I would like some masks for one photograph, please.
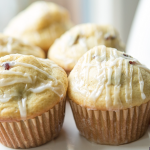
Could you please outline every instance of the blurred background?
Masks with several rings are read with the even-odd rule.
[[[91,22],[103,24],[111,24],[118,29],[119,32],[124,43],[126,43],[131,26],[134,15],[138,4],[139,0],[48,0],[46,1],[51,1],[61,5],[66,8],[70,11],[71,17],[75,24]],[[9,20],[13,17],[19,12],[36,0],[0,0],[0,32],[2,32],[3,28],[8,24]]]
[[[149,42],[150,36],[150,0],[46,0],[49,1],[54,2],[60,5],[61,5],[69,10],[71,17],[71,18],[75,24],[93,22],[93,23],[106,24],[111,24],[119,31],[120,35],[121,38],[126,45],[126,52],[140,60],[143,64],[147,65],[150,69],[150,63],[149,59],[150,53],[150,46]],[[2,32],[5,27],[8,23],[10,19],[14,17],[17,13],[24,9],[29,5],[36,0],[0,0],[0,32]]]

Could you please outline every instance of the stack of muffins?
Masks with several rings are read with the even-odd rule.
[[[66,97],[68,97],[77,127],[82,135],[89,140],[101,144],[118,145],[132,142],[143,136],[147,129],[150,118],[150,70],[144,66],[134,58],[124,53],[125,47],[120,39],[118,32],[111,25],[84,24],[73,27],[70,19],[68,11],[63,8],[52,3],[40,1],[34,3],[14,18],[5,29],[4,34],[0,34],[0,134],[0,143],[8,147],[15,148],[27,148],[39,146],[56,138],[59,134],[63,123],[65,112]],[[49,59],[44,59],[47,54]]]

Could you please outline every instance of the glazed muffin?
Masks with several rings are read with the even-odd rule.
[[[39,146],[57,137],[61,129],[63,123],[65,108],[65,100],[68,83],[66,74],[64,70],[51,61],[47,59],[43,59],[32,56],[17,54],[12,54],[0,58],[0,132],[1,130],[0,139],[0,143],[8,147],[15,148],[27,148]]]
[[[74,68],[71,72],[69,76],[69,81],[68,94],[70,101],[76,124],[81,134],[91,141],[102,144],[117,145],[128,143],[135,141],[142,137],[147,130],[150,119],[149,112],[150,114],[150,71],[144,66],[140,64],[137,60],[126,54],[115,49],[111,48],[107,48],[104,46],[97,46],[86,53],[78,62]]]
[[[53,3],[49,2],[41,1],[37,1],[32,4],[26,9],[20,13],[14,18],[12,19],[4,31],[5,34],[19,38],[23,39],[31,43],[40,47],[44,50],[47,51],[51,45],[52,45],[56,38],[60,37],[62,34],[72,26],[72,24],[70,20],[68,11],[64,8]]]
[[[87,52],[87,51],[95,46],[101,45],[105,45],[108,47],[112,47],[116,48],[121,51],[124,51],[124,47],[119,37],[118,33],[112,26],[106,25],[88,24],[82,24],[74,27],[67,32],[63,34],[60,38],[55,41],[55,42],[49,50],[48,55],[48,57],[54,61],[59,65],[64,68],[67,72],[70,72],[73,68],[77,62],[80,57]]]
[[[0,57],[11,54],[16,54],[16,53],[20,54],[29,55],[33,55],[37,57],[45,58],[45,54],[43,50],[40,48],[36,46],[34,46],[28,43],[15,38],[12,38],[12,37],[1,34],[0,35]]]

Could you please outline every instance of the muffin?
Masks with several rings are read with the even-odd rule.
[[[95,46],[101,45],[105,45],[108,47],[112,47],[116,48],[121,51],[124,51],[124,47],[119,37],[118,33],[113,27],[109,25],[105,25],[89,24],[82,24],[74,27],[67,32],[63,34],[60,38],[56,40],[49,50],[48,55],[48,57],[54,61],[63,68],[69,73],[73,68],[77,62],[80,57],[90,49],[94,47]]]
[[[45,58],[45,54],[43,50],[40,48],[36,46],[34,46],[28,43],[15,38],[12,38],[12,37],[1,34],[0,35],[0,57],[11,54],[16,54],[16,53],[20,54],[29,55],[33,55],[37,57]]]
[[[58,136],[62,126],[64,118],[65,106],[65,100],[68,83],[66,74],[64,70],[51,61],[47,59],[38,58],[33,56],[17,54],[12,54],[0,58],[0,133],[0,143],[8,147],[15,148],[27,148],[39,146],[45,143],[50,141]]]
[[[85,54],[81,57],[76,65],[69,75],[69,79],[68,94],[74,117],[77,127],[82,135],[91,141],[102,144],[117,145],[128,143],[135,141],[142,137],[147,130],[150,119],[150,77],[150,71],[144,66],[140,64],[137,60],[126,54],[115,49],[111,48],[107,48],[104,46],[97,46],[92,49]]]
[[[72,24],[70,20],[68,11],[64,8],[53,3],[49,2],[41,1],[37,1],[32,4],[27,8],[16,16],[16,17],[12,19],[4,31],[5,34],[19,38],[23,39],[35,45],[40,47],[44,50],[47,51],[51,45],[52,45],[56,38],[60,37],[62,34],[72,26]]]

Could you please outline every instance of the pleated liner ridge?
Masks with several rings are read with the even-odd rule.
[[[111,145],[119,145],[132,142],[137,140],[144,135],[144,134],[147,130],[149,124],[150,118],[150,101],[138,107],[129,108],[124,110],[110,111],[90,110],[77,104],[70,100],[69,99],[73,113],[76,124],[77,127],[81,134],[89,140],[97,143]]]
[[[40,116],[34,117],[36,118],[25,120],[27,121],[11,122],[12,123],[6,122],[0,122],[0,142],[4,145],[8,147],[15,148],[27,148],[36,147],[44,144],[50,141],[58,136],[59,132],[61,129],[63,123],[65,112],[65,106],[66,100],[64,100],[60,102],[47,112],[44,113]]]

